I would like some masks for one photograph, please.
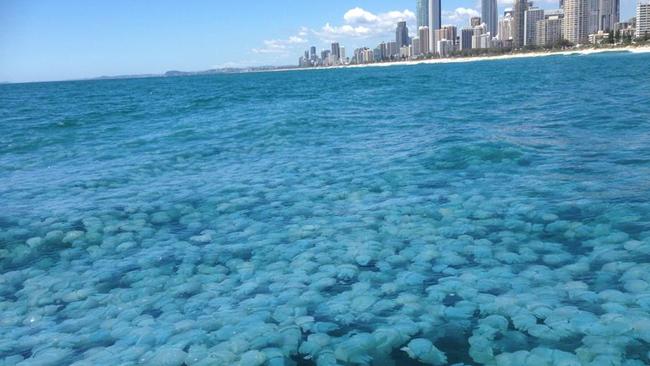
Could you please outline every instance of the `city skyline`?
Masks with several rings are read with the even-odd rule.
[[[349,50],[393,38],[396,21],[406,20],[411,38],[418,34],[416,0],[338,1],[308,5],[285,1],[279,1],[249,10],[237,4],[216,4],[206,1],[188,1],[180,11],[174,1],[162,0],[153,8],[143,4],[119,0],[106,4],[96,4],[91,7],[79,0],[21,2],[9,0],[0,3],[0,82],[40,81],[85,78],[110,75],[159,73],[169,70],[201,70],[218,67],[234,67],[294,64],[296,56],[312,45],[325,50],[335,40]],[[442,4],[441,23],[455,25],[460,29],[472,16],[481,15],[480,2],[465,0],[450,0]],[[636,1],[621,0],[621,19],[634,16]],[[536,5],[546,9],[558,8],[557,2],[543,1]],[[499,1],[498,15],[513,4]]]
[[[332,52],[324,50],[318,58],[313,45],[311,53],[307,51],[298,59],[298,66],[302,68],[352,65],[452,57],[502,54],[524,51],[605,45],[628,45],[646,42],[650,36],[650,7],[643,5],[647,0],[638,1],[636,18],[621,19],[620,0],[561,0],[557,9],[543,9],[530,0],[514,0],[513,8],[505,10],[501,18],[496,13],[496,0],[481,0],[481,17],[473,16],[465,26],[460,28],[455,25],[441,25],[441,0],[415,0],[417,27],[415,35],[411,36],[406,21],[399,20],[396,27],[394,41],[383,41],[373,48],[366,45],[355,49],[350,58],[334,50],[340,48],[339,43],[332,43]]]

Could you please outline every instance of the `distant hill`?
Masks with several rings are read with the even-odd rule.
[[[202,75],[223,74],[242,73],[257,72],[281,70],[297,69],[297,66],[258,66],[256,67],[234,68],[222,68],[199,71],[187,71],[171,70],[161,74],[142,74],[126,75],[102,76],[89,79],[92,80],[99,80],[122,79],[142,78],[159,77],[170,77],[189,76]]]
[[[183,71],[173,70],[165,72],[163,76],[169,77],[182,76],[203,75],[218,74],[241,73],[256,72],[269,71],[280,70],[295,69],[299,67],[293,66],[259,66],[257,67],[235,68],[225,68],[213,69],[201,71]]]

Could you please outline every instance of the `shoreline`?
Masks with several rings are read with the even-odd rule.
[[[315,70],[325,70],[354,68],[377,67],[408,66],[428,64],[464,63],[471,62],[501,60],[538,57],[555,56],[586,55],[611,52],[644,53],[650,53],[650,46],[627,46],[629,47],[609,48],[592,48],[571,50],[553,51],[543,51],[487,56],[476,56],[448,58],[439,58],[419,60],[385,62],[364,64],[344,65],[321,67],[314,67],[287,69],[270,70],[265,72],[279,72],[292,71]]]
[[[324,70],[375,67],[409,66],[425,64],[434,64],[463,63],[484,61],[507,60],[511,59],[556,56],[585,55],[612,52],[641,53],[650,53],[650,45],[644,45],[642,46],[635,46],[604,48],[589,48],[569,50],[553,51],[537,51],[505,54],[497,55],[439,58],[417,60],[384,62],[364,64],[344,65],[321,67],[308,67],[304,68],[296,67],[290,67],[265,70],[257,70],[219,73],[196,72],[195,74],[167,76],[164,74],[152,74],[113,76],[106,76],[91,78],[37,81],[9,82],[0,82],[0,85],[8,85],[48,83],[121,80],[152,78],[186,77],[191,76],[222,75],[243,74],[277,72],[301,71]]]

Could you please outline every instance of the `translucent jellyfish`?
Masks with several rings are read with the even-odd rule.
[[[308,336],[307,340],[300,345],[299,350],[299,354],[305,355],[309,358],[315,358],[318,353],[326,346],[330,344],[330,337],[326,334],[312,334]]]
[[[375,339],[371,334],[365,333],[360,333],[353,336],[336,346],[334,353],[337,360],[357,364],[367,365],[373,360],[369,353],[373,351],[375,344]]]
[[[402,348],[410,357],[420,362],[431,365],[443,365],[447,363],[447,358],[444,352],[435,347],[432,342],[427,339],[422,338],[418,338],[410,341],[407,346]]]
[[[249,350],[242,355],[238,363],[239,366],[258,366],[263,365],[266,361],[266,354],[260,351],[256,350]]]
[[[187,354],[182,349],[170,346],[162,347],[155,352],[152,358],[147,361],[147,365],[156,366],[179,366],[183,364],[187,358]]]

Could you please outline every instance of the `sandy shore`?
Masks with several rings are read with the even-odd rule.
[[[389,62],[366,64],[308,68],[290,69],[293,70],[316,70],[329,69],[352,68],[375,67],[401,66],[427,64],[458,63],[499,60],[504,60],[520,58],[543,57],[547,56],[570,55],[586,55],[609,52],[650,53],[650,46],[644,46],[640,47],[604,48],[594,49],[587,49],[560,51],[547,51],[523,53],[489,56],[446,58],[406,61]],[[280,72],[285,70],[276,70]]]

